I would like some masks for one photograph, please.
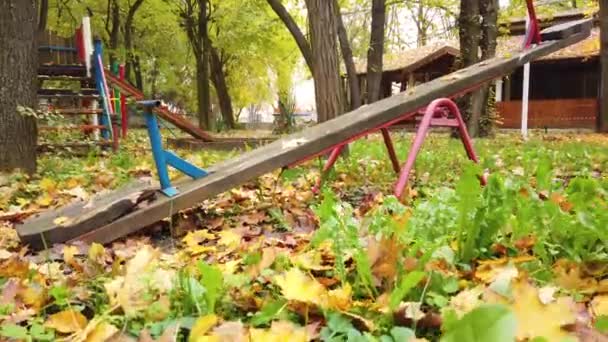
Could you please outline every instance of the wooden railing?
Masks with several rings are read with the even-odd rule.
[[[529,102],[528,127],[533,128],[595,128],[598,109],[598,103],[596,98],[584,98],[581,99],[533,100]],[[521,124],[521,101],[496,102],[496,106],[500,119],[502,128],[519,128]]]

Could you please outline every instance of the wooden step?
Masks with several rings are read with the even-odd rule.
[[[38,75],[55,76],[61,76],[84,77],[88,76],[87,75],[86,65],[76,64],[47,64],[45,65],[40,65],[38,68]]]
[[[63,115],[87,115],[102,114],[104,110],[100,109],[92,109],[70,108],[59,108],[57,109],[53,109],[49,110],[49,112]]]
[[[78,91],[77,92],[73,90],[69,89],[59,88],[41,88],[37,90],[38,95],[46,94],[44,95],[61,95],[84,94],[82,95],[98,94],[98,92],[96,88],[82,88]]]
[[[97,100],[100,96],[96,94],[79,94],[75,93],[73,94],[39,94],[38,96],[39,98],[52,99],[73,99],[92,100]]]
[[[83,125],[61,126],[39,126],[39,130],[44,131],[49,131],[72,130],[91,131],[105,129],[107,128],[103,125],[96,125],[87,124]]]
[[[39,52],[40,51],[59,52],[73,53],[77,54],[78,52],[77,48],[74,47],[60,46],[42,45],[38,47]]]
[[[84,76],[80,76],[58,75],[43,75],[39,74],[38,79],[42,81],[54,80],[59,81],[75,81],[73,82],[80,81],[78,82],[88,81],[92,82],[95,81],[91,78]]]

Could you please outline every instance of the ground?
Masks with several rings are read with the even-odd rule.
[[[608,137],[594,134],[537,134],[527,142],[510,133],[474,142],[481,161],[478,167],[467,161],[460,142],[440,133],[429,136],[418,159],[406,196],[399,200],[390,195],[395,176],[378,135],[352,144],[349,158],[341,160],[318,194],[311,190],[318,176],[319,161],[313,161],[301,167],[272,173],[214,198],[140,233],[108,246],[59,245],[39,254],[29,252],[19,241],[11,225],[22,217],[110,190],[139,177],[155,177],[144,133],[135,131],[118,153],[93,153],[79,157],[56,153],[41,156],[36,177],[13,174],[0,176],[0,286],[0,335],[6,338],[42,341],[62,338],[81,341],[103,341],[113,336],[114,341],[243,341],[293,341],[315,339],[334,341],[402,341],[415,338],[450,341],[559,341],[569,337],[586,341],[605,341],[608,328],[608,172]],[[239,152],[177,151],[198,165],[209,166]],[[399,134],[396,144],[402,161],[411,142],[411,134]],[[484,188],[478,178],[484,172],[491,174]]]

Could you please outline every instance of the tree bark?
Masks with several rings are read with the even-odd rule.
[[[110,51],[109,55],[110,59],[110,65],[113,65],[116,60],[116,50],[118,49],[120,36],[120,8],[117,0],[113,0],[111,6],[111,25],[109,41],[109,45]]]
[[[18,106],[37,108],[37,73],[38,53],[36,43],[37,19],[36,0],[5,0],[0,3],[0,57],[0,171],[10,171],[16,169],[21,169],[29,173],[35,173],[36,167],[37,126],[34,116],[25,116],[17,111]]]
[[[144,1],[145,0],[136,0],[133,4],[129,9],[126,16],[124,26],[124,40],[126,53],[125,58],[125,76],[127,79],[131,79],[131,73],[132,65],[134,60],[133,43],[132,36],[133,38],[133,24],[136,12],[140,8]]]
[[[479,0],[479,9],[482,20],[480,26],[480,39],[479,46],[481,49],[481,61],[495,57],[497,43],[498,29],[497,19],[498,19],[498,0]],[[490,104],[489,91],[489,85],[485,85],[472,95],[469,114],[468,127],[469,132],[472,137],[480,137],[489,136],[492,132],[492,127],[489,109]]]
[[[353,110],[361,106],[361,97],[358,79],[355,65],[352,51],[345,26],[342,17],[338,1],[337,0],[333,0],[336,11],[337,30],[340,46],[349,84],[350,96],[350,109]]]
[[[372,14],[371,25],[370,44],[367,57],[367,103],[372,103],[378,100],[380,96],[382,77],[384,45],[384,32],[386,17],[386,5],[385,0],[372,0]]]
[[[134,57],[133,65],[135,76],[135,84],[137,88],[143,91],[144,87],[140,61],[140,57],[136,54]]]
[[[306,38],[294,20],[282,4],[280,0],[266,0],[276,14],[280,18],[292,35],[302,54],[312,74],[314,65],[313,58],[313,50],[310,45]]]
[[[600,85],[600,91],[599,98],[600,100],[598,118],[598,131],[603,132],[608,132],[608,0],[599,0],[600,8],[599,20],[600,22],[600,62],[601,66]]]
[[[39,10],[38,25],[38,29],[37,27],[38,32],[42,32],[46,30],[47,23],[48,19],[48,9],[49,5],[48,0],[41,0],[40,3]]]
[[[197,85],[198,107],[199,127],[206,129],[212,129],[211,111],[210,102],[209,68],[209,45],[207,7],[207,0],[198,0],[199,6],[199,17],[198,26],[199,35],[201,38],[200,65],[197,57]]]
[[[315,95],[317,111],[317,118],[318,122],[328,121],[344,112],[342,86],[340,78],[336,24],[336,10],[334,7],[334,1],[320,0],[306,0],[313,58],[313,76],[315,88]]]
[[[464,68],[469,66],[478,62],[479,58],[479,46],[481,38],[481,33],[479,0],[461,0],[460,5],[460,12],[458,20],[460,47],[460,68]],[[481,106],[482,100],[479,95],[474,94],[463,97],[462,104],[465,109],[463,112],[464,119],[468,124],[469,133],[473,136],[471,130],[476,131],[478,126],[470,124],[474,121],[478,124],[478,118],[473,120],[473,116],[479,115],[479,109]]]
[[[236,126],[232,104],[225,77],[224,69],[219,54],[209,41],[208,45],[210,48],[210,59],[211,75],[218,99],[220,109],[225,125],[230,129],[234,129]]]

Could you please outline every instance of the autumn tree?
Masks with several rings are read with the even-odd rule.
[[[35,117],[26,114],[24,107],[35,108],[37,101],[36,93],[37,89],[37,47],[36,43],[37,15],[36,0],[5,0],[0,3],[0,147],[0,171],[8,171],[19,168],[32,174],[36,169],[36,159],[37,127]]]
[[[367,99],[368,103],[372,103],[378,100],[380,96],[383,66],[384,46],[384,34],[386,18],[386,0],[372,0],[372,12],[370,41],[367,58]]]
[[[461,60],[461,67],[467,67],[480,61],[479,52],[481,48],[481,60],[489,59],[494,57],[496,52],[496,41],[498,33],[497,19],[498,17],[498,0],[462,0],[460,6],[460,12],[458,20]],[[488,109],[489,93],[488,85],[486,85],[469,96],[465,97],[465,115],[469,132],[472,137],[485,136],[491,134],[492,126],[489,116],[490,113]]]
[[[339,13],[334,1],[314,0],[306,0],[307,13],[310,43],[306,38],[292,17],[279,0],[266,0],[291,33],[302,53],[312,73],[315,87],[315,98],[318,121],[323,122],[331,119],[341,114],[344,110],[343,94],[339,66],[336,13]]]
[[[189,42],[194,56],[196,68],[197,102],[197,107],[199,127],[207,129],[212,128],[209,79],[209,54],[208,21],[207,0],[184,0],[179,10],[183,25],[188,37]]]
[[[361,95],[361,91],[357,74],[353,53],[346,28],[343,20],[338,1],[334,0],[334,5],[336,12],[336,20],[338,39],[339,37],[340,48],[347,76],[349,86],[350,102],[349,104],[351,111],[361,106],[362,102]]]

